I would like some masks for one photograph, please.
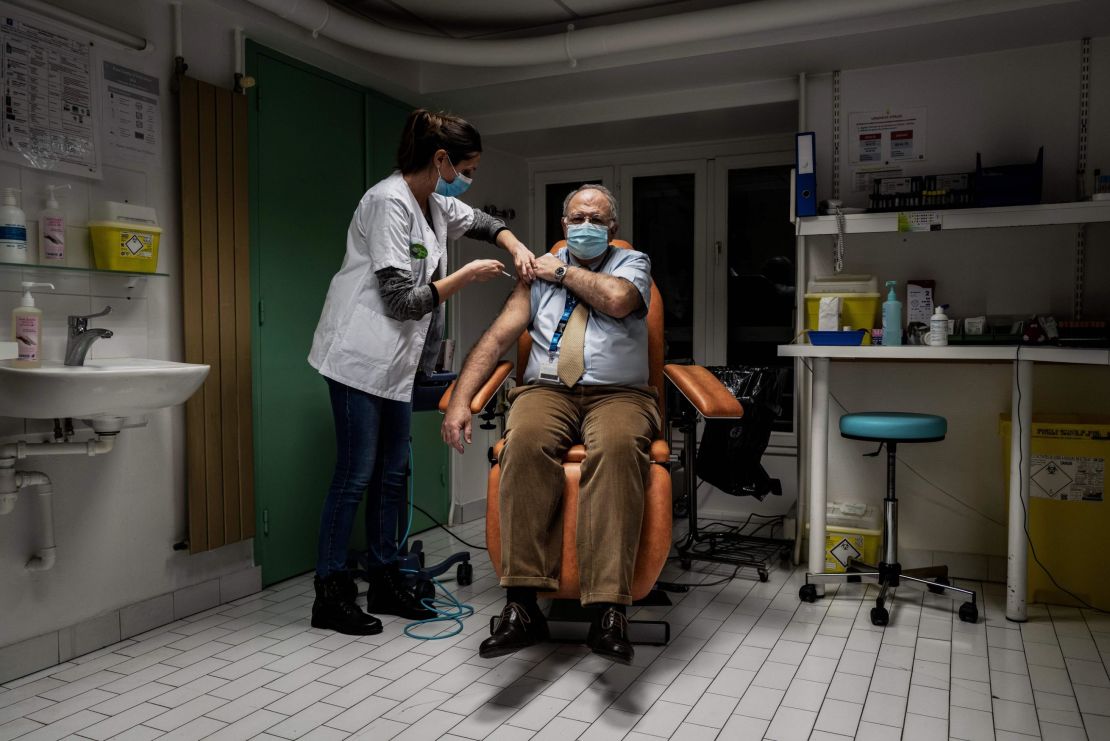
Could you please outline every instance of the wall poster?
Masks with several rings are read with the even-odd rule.
[[[111,163],[147,165],[159,164],[162,144],[159,78],[109,61],[103,61],[103,95],[105,160]]]
[[[3,159],[27,166],[86,177],[100,178],[99,126],[94,93],[96,89],[95,48],[90,38],[80,38],[49,23],[14,14],[5,5],[0,7],[0,84],[3,88],[3,128],[0,134],[0,155]]]

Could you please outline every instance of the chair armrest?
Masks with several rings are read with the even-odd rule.
[[[511,371],[514,364],[508,361],[501,361],[497,365],[485,383],[478,391],[470,402],[470,409],[472,414],[479,414],[489,401],[498,391]],[[441,398],[438,407],[441,412],[446,412],[448,406],[455,387],[456,382],[452,382],[448,387]]]
[[[743,407],[722,382],[702,366],[667,364],[664,368],[664,375],[694,407],[701,416],[708,419],[740,419],[743,415]]]

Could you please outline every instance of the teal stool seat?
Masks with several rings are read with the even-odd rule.
[[[890,442],[929,442],[943,440],[947,430],[947,423],[944,417],[926,414],[890,412],[844,414],[840,419],[840,431],[842,436],[853,439]]]

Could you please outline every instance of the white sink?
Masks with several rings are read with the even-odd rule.
[[[128,358],[87,360],[85,366],[65,366],[59,362],[44,362],[40,368],[17,368],[6,362],[0,363],[0,416],[30,418],[75,418],[80,419],[121,418],[143,416],[155,410],[184,403],[203,383],[210,369],[209,365],[180,363],[160,360]]]

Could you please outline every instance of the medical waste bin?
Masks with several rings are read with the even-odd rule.
[[[1110,559],[1110,509],[1106,502],[1106,463],[1110,453],[1110,418],[1074,415],[1036,415],[1032,422],[1029,491],[1028,532],[1038,558],[1061,586],[1091,604],[1104,608],[1110,606],[1110,585],[1099,567]],[[1055,585],[1030,552],[1028,560],[1028,601],[1076,606],[1077,602]],[[1003,449],[1005,492],[1008,500],[1009,491],[1011,422],[1008,415],[1001,415],[999,428]]]
[[[159,245],[162,229],[158,226],[155,209],[126,203],[108,201],[98,204],[88,225],[92,241],[94,263],[97,269],[143,273],[153,273],[157,271]]]
[[[826,510],[825,573],[843,573],[852,557],[872,565],[877,565],[881,551],[882,540],[881,517],[879,510],[871,504],[847,503],[828,501]]]

